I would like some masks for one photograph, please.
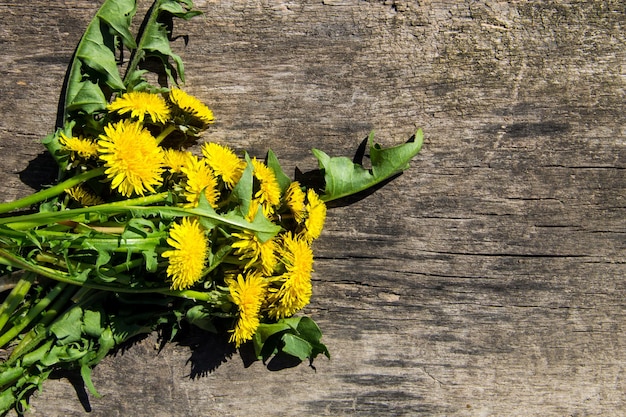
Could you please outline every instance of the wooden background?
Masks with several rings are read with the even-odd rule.
[[[204,15],[176,26],[176,35],[190,35],[187,46],[179,39],[175,46],[187,65],[187,90],[209,103],[218,120],[205,137],[262,156],[272,147],[289,172],[317,168],[309,148],[318,147],[333,155],[351,156],[372,128],[384,145],[403,142],[422,126],[427,140],[409,171],[365,199],[330,211],[324,235],[316,244],[314,298],[306,311],[320,323],[333,359],[318,358],[314,370],[305,364],[276,371],[277,364],[247,363],[220,340],[192,338],[157,352],[153,335],[96,367],[93,380],[104,398],[87,398],[64,377],[47,382],[33,401],[33,415],[42,416],[498,416],[617,416],[626,414],[626,121],[624,117],[626,78],[626,5],[619,1],[467,1],[252,0],[195,1]],[[54,128],[59,92],[73,49],[101,2],[82,0],[0,0],[0,153],[0,200],[9,201],[53,180],[56,170],[42,152],[39,140]]]

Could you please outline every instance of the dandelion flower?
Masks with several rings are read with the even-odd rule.
[[[305,221],[305,227],[302,233],[303,236],[309,243],[315,239],[319,238],[322,232],[326,216],[327,209],[325,204],[313,190],[310,188],[307,192],[307,198],[306,211],[307,217]]]
[[[174,224],[170,229],[167,243],[175,249],[163,252],[162,256],[168,259],[167,275],[172,280],[171,289],[176,290],[183,290],[191,287],[202,277],[202,273],[205,266],[209,244],[204,231],[196,218],[189,221],[189,217],[184,217],[181,223]]]
[[[182,90],[174,87],[169,94],[169,99],[174,105],[197,121],[203,126],[212,123],[214,119],[212,111],[203,103],[195,97],[190,95]]]
[[[187,178],[185,186],[185,196],[191,207],[196,207],[203,191],[207,200],[212,207],[217,208],[217,202],[220,196],[217,187],[217,180],[213,172],[206,163],[204,159],[200,160],[194,156],[188,161],[188,165],[181,169],[183,173]]]
[[[229,148],[216,143],[208,142],[202,146],[202,152],[206,159],[207,165],[220,177],[227,187],[232,189],[240,179],[246,166],[246,162],[242,160]]]
[[[302,223],[305,218],[306,211],[305,206],[305,194],[302,190],[299,182],[295,181],[290,184],[285,193],[284,199],[286,205],[292,213],[295,219],[298,224]]]
[[[195,157],[190,152],[186,151],[182,151],[174,149],[166,149],[164,152],[164,164],[170,172],[175,173],[181,173],[183,168],[189,166],[191,159]]]
[[[313,253],[309,244],[306,240],[293,236],[290,232],[283,237],[283,244],[279,252],[281,258],[281,262],[285,265],[286,272],[279,279],[283,284],[277,289],[272,289],[268,297],[269,305],[269,315],[274,318],[278,318],[289,317],[306,306],[309,302],[312,294],[312,290],[311,277],[313,261]]]
[[[272,238],[262,243],[253,232],[246,230],[242,233],[233,233],[233,236],[238,240],[231,245],[235,250],[235,255],[240,255],[240,260],[249,259],[248,263],[245,265],[245,269],[249,269],[256,265],[258,270],[267,276],[271,275],[277,262],[275,253],[277,249],[276,241]]]
[[[255,217],[259,210],[259,207],[261,207],[261,204],[259,199],[251,199],[248,211],[249,212],[245,215],[245,219],[250,222],[254,222]]]
[[[164,156],[162,150],[148,130],[144,129],[140,123],[125,120],[105,127],[105,134],[101,135],[98,143],[100,156],[107,168],[105,173],[111,181],[111,189],[116,189],[124,196],[128,197],[134,194],[144,195],[146,191],[155,192],[154,187],[162,183],[161,175],[163,171]]]
[[[255,198],[258,198],[263,206],[263,211],[266,216],[271,215],[274,211],[274,207],[280,204],[281,189],[273,171],[262,162],[254,158],[252,162],[254,169],[254,176],[258,179],[260,184],[259,189],[255,195]]]
[[[68,137],[62,133],[60,133],[59,143],[66,149],[71,152],[72,152],[72,156],[77,155],[82,158],[87,159],[97,157],[98,153],[98,145],[94,140],[87,139],[80,137]]]
[[[243,343],[252,339],[260,323],[260,309],[265,300],[267,284],[267,282],[259,273],[248,273],[245,278],[240,273],[235,281],[235,279],[226,280],[229,288],[231,301],[238,307],[238,318],[229,341],[236,343],[235,344],[237,348]]]
[[[100,197],[86,190],[82,185],[79,185],[66,190],[64,191],[73,199],[85,207],[97,205],[104,204],[104,200]]]
[[[139,91],[140,92],[128,92],[115,99],[115,100],[107,106],[107,110],[121,114],[131,113],[131,117],[136,118],[141,122],[143,122],[147,113],[153,121],[164,124],[170,116],[170,110],[164,98],[157,94]]]

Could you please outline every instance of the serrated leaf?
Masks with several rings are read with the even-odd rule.
[[[368,189],[407,169],[412,158],[420,152],[423,141],[423,135],[420,128],[409,142],[389,148],[384,148],[373,142],[373,131],[369,137],[368,142],[370,146],[370,155],[372,167],[370,170],[364,168],[362,164],[355,163],[346,157],[331,157],[322,151],[314,148],[313,153],[318,160],[320,169],[324,171],[325,189],[320,198],[327,202],[352,195]]]
[[[135,15],[137,8],[135,0],[118,0],[114,1],[106,1],[95,15],[108,24],[120,37],[127,48],[132,49],[137,47],[135,40],[129,29],[134,15]]]
[[[63,122],[68,121],[69,113],[78,111],[90,114],[104,109],[107,103],[107,99],[99,84],[105,84],[115,91],[123,91],[125,87],[118,70],[115,52],[117,46],[115,37],[120,37],[125,45],[129,47],[134,47],[135,43],[129,28],[136,9],[136,2],[132,0],[106,0],[87,27],[77,47],[70,67],[68,81],[63,106]]]
[[[187,20],[201,13],[195,10],[190,10],[194,4],[188,1],[170,0],[157,0],[154,4],[152,9],[146,16],[145,23],[142,31],[139,37],[138,48],[135,52],[136,57],[133,61],[138,62],[149,57],[154,57],[160,59],[163,65],[163,69],[168,77],[173,83],[177,82],[176,76],[178,76],[183,83],[184,81],[184,66],[181,57],[172,51],[170,39],[171,35],[166,24],[160,22],[161,18],[173,16]],[[143,77],[136,75],[137,67],[130,68],[125,78],[127,81],[132,80],[132,84],[138,84],[138,80]],[[176,65],[171,65],[170,58],[174,63]]]
[[[50,332],[55,335],[61,345],[63,345],[77,341],[81,339],[81,325],[83,313],[81,307],[74,307],[62,316],[54,323],[49,328]]]

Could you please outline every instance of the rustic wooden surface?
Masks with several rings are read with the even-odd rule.
[[[316,244],[315,296],[306,311],[320,323],[333,358],[316,360],[314,370],[305,364],[276,371],[277,364],[248,363],[218,340],[190,340],[156,351],[154,335],[105,361],[94,370],[94,381],[104,398],[86,397],[64,377],[47,382],[33,401],[33,416],[413,416],[417,415],[502,416],[617,416],[626,414],[626,121],[624,117],[626,80],[626,8],[622,1],[370,1],[344,0],[292,1],[197,1],[204,15],[175,28],[177,33],[190,35],[187,46],[180,39],[175,46],[187,64],[187,89],[211,105],[218,121],[205,138],[222,141],[261,157],[271,147],[289,170],[316,168],[309,149],[316,146],[334,155],[350,155],[372,128],[383,145],[401,142],[422,126],[427,141],[409,171],[362,201],[330,211],[324,235]],[[79,37],[101,2],[97,1],[0,1],[0,112],[0,200],[9,201],[53,180],[55,171],[38,141],[54,127],[57,101],[66,68]]]

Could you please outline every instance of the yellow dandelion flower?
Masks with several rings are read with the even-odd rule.
[[[104,160],[106,169],[105,173],[111,181],[111,189],[116,189],[123,195],[128,197],[134,194],[144,195],[146,191],[155,192],[154,187],[161,185],[164,159],[163,152],[150,132],[142,127],[141,123],[125,120],[105,127],[105,134],[101,135],[98,143],[99,147],[100,159]]]
[[[212,207],[217,208],[217,202],[219,198],[218,183],[216,178],[213,172],[203,159],[201,160],[194,156],[188,160],[188,164],[181,169],[182,173],[187,177],[185,185],[185,196],[191,207],[197,207],[200,197],[203,190],[207,200]]]
[[[73,199],[85,207],[97,205],[104,204],[105,201],[100,197],[86,190],[82,185],[79,185],[65,190],[65,192]]]
[[[182,90],[174,87],[169,94],[169,98],[172,103],[181,110],[199,122],[202,126],[212,123],[214,119],[212,111],[203,103],[195,97],[190,95]]]
[[[305,240],[311,242],[315,239],[319,238],[322,232],[326,216],[327,210],[325,203],[321,200],[314,190],[310,189],[307,192],[306,217],[304,230],[301,233]]]
[[[250,222],[254,222],[255,217],[258,212],[261,205],[260,200],[258,199],[252,199],[250,202],[249,209],[247,215],[245,215],[245,219]]]
[[[240,179],[246,167],[246,162],[242,160],[228,147],[216,143],[208,142],[203,144],[202,148],[202,152],[206,159],[207,165],[220,177],[227,187],[232,189]]]
[[[175,173],[181,173],[183,168],[188,166],[190,162],[194,157],[189,151],[182,151],[174,149],[166,149],[164,152],[164,166],[167,167],[170,172]]]
[[[279,249],[281,261],[285,266],[286,272],[278,280],[283,282],[279,289],[272,289],[268,297],[269,305],[269,313],[270,317],[277,318],[289,317],[306,306],[309,302],[312,294],[311,274],[313,271],[312,267],[313,263],[313,253],[309,244],[306,240],[295,237],[290,233],[283,237],[281,249]]]
[[[87,159],[97,157],[98,153],[98,145],[95,141],[81,137],[68,137],[62,133],[60,133],[59,143],[68,151],[72,152],[72,158],[76,155],[82,158]]]
[[[176,290],[183,290],[189,288],[201,279],[206,262],[207,254],[209,248],[209,244],[204,231],[196,218],[189,221],[189,217],[184,217],[181,223],[174,224],[170,229],[167,243],[175,249],[169,250],[162,253],[163,258],[168,258],[167,276],[172,280],[171,289]]]
[[[259,188],[254,197],[259,199],[263,207],[264,214],[269,217],[274,211],[274,207],[280,204],[281,190],[273,170],[268,167],[262,162],[254,158],[252,162],[254,169],[254,175],[259,181]]]
[[[233,233],[233,237],[237,239],[232,245],[235,250],[235,255],[240,255],[240,260],[248,259],[248,263],[245,265],[245,269],[249,269],[254,266],[266,276],[271,275],[277,262],[276,254],[277,246],[276,241],[272,238],[262,243],[255,234],[247,230],[240,233]]]
[[[128,92],[123,94],[108,105],[107,109],[112,112],[116,112],[122,114],[131,113],[131,117],[136,118],[141,122],[143,122],[147,113],[153,121],[164,124],[170,116],[170,110],[164,98],[157,94],[139,91],[140,92]]]
[[[226,280],[230,293],[230,298],[237,307],[238,311],[238,318],[230,339],[238,347],[243,343],[252,339],[260,323],[260,309],[265,300],[267,286],[267,282],[260,274],[254,273],[248,273],[245,278],[240,273],[235,281],[235,279]]]
[[[295,220],[298,224],[302,223],[305,218],[306,211],[305,204],[305,194],[302,190],[300,183],[295,181],[290,184],[285,193],[284,197],[285,203],[293,215]]]

